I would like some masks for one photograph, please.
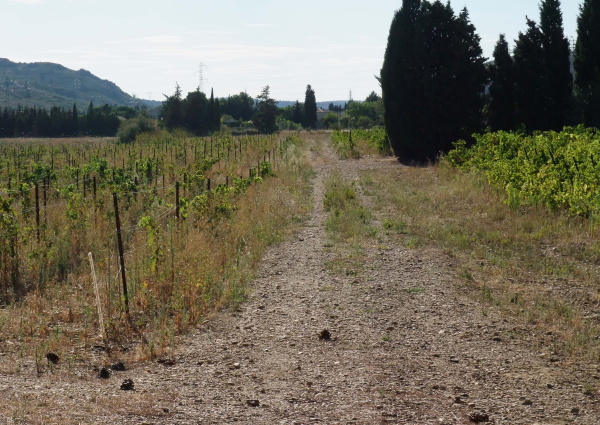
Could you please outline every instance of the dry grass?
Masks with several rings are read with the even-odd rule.
[[[475,175],[463,175],[452,169],[437,166],[422,168],[399,167],[393,172],[370,172],[362,176],[361,185],[374,201],[374,207],[384,218],[383,222],[388,234],[400,240],[408,247],[440,250],[454,259],[457,273],[467,286],[479,292],[483,300],[497,305],[514,315],[522,317],[528,324],[538,326],[545,332],[560,336],[559,350],[570,355],[596,360],[600,360],[600,317],[597,313],[600,305],[600,245],[597,241],[598,229],[594,222],[529,206],[515,210],[504,204],[496,192]]]
[[[39,392],[25,393],[18,397],[12,397],[3,400],[2,414],[8,420],[7,425],[73,425],[101,423],[106,423],[106,416],[117,414],[128,416],[164,417],[168,415],[162,409],[161,401],[156,400],[156,396],[147,393],[129,392],[127,397],[123,397],[107,384],[105,389],[90,390],[89,386],[82,391],[86,402],[82,403],[82,399],[67,398],[62,392],[54,392],[49,388],[41,398]],[[164,399],[168,400],[168,395],[164,394]],[[164,405],[169,405],[168,401],[163,401]],[[55,408],[61,406],[60,410]]]

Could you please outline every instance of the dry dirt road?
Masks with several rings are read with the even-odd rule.
[[[332,273],[331,261],[336,261],[335,251],[325,242],[324,181],[331,170],[340,170],[347,179],[354,179],[365,170],[401,166],[391,159],[369,158],[341,162],[327,148],[312,150],[314,170],[314,211],[292,239],[270,249],[251,288],[251,298],[238,309],[224,311],[178,341],[167,361],[133,364],[126,371],[114,372],[108,380],[97,379],[97,372],[61,373],[62,364],[52,373],[36,378],[31,368],[20,373],[0,376],[0,423],[73,424],[455,424],[485,423],[513,425],[600,424],[599,399],[585,393],[591,383],[599,384],[599,364],[580,364],[558,357],[537,331],[516,319],[506,317],[464,287],[452,259],[431,250],[409,249],[391,241],[384,245],[373,242],[366,247],[360,274],[352,275]],[[132,379],[135,391],[124,391],[119,388],[124,379]],[[330,333],[330,339],[322,338],[324,329]]]

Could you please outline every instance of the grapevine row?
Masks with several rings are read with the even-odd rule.
[[[476,143],[471,147],[467,147],[464,141],[459,141],[446,158],[448,162],[464,171],[477,171],[483,173],[490,184],[502,190],[508,204],[517,205],[524,200],[545,206],[552,210],[564,209],[575,215],[591,216],[600,214],[600,133],[595,129],[577,127],[567,128],[561,132],[538,132],[531,136],[509,132],[500,132],[476,135]]]

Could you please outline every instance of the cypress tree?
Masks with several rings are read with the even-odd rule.
[[[394,152],[404,162],[419,162],[436,159],[440,152],[447,151],[458,138],[469,138],[481,125],[484,87],[488,81],[478,37],[465,8],[457,17],[449,4],[442,4],[439,0],[433,3],[417,0],[404,0],[402,7],[395,15],[391,26],[380,79],[383,96],[385,126]]]
[[[460,138],[469,139],[473,133],[482,129],[483,121],[483,110],[485,102],[484,93],[489,77],[485,64],[486,60],[480,45],[480,38],[477,34],[475,26],[470,21],[468,11],[465,6],[453,21],[454,37],[450,44],[454,53],[454,58],[449,58],[447,66],[453,69],[449,82],[450,91],[447,99],[448,109],[452,114],[454,122],[449,123],[446,131],[448,143],[441,147],[444,151],[451,148],[451,144]]]
[[[401,9],[395,13],[390,29],[380,77],[384,107],[384,121],[389,140],[396,155],[404,161],[410,161],[420,157],[420,138],[419,130],[426,125],[426,118],[422,111],[425,104],[423,94],[426,88],[422,71],[425,65],[423,47],[421,0],[403,0]]]
[[[585,0],[580,7],[580,13],[577,20],[577,40],[575,50],[575,61],[574,59],[576,92],[578,100],[581,106],[581,113],[580,118],[586,126],[590,126],[600,128],[600,0]]]
[[[489,89],[490,99],[488,109],[488,125],[492,131],[504,130],[509,131],[515,129],[515,114],[514,110],[515,106],[513,64],[513,60],[510,54],[508,44],[503,33],[501,34],[495,47],[493,55],[494,61],[489,70],[491,82]]]
[[[207,118],[207,126],[210,131],[214,131],[215,121],[215,105],[214,90],[215,89],[211,88],[211,96],[210,94],[206,120]]]
[[[304,105],[302,104],[298,101],[296,101],[293,107],[292,114],[292,118],[291,120],[296,123],[302,125],[304,122]]]
[[[72,113],[72,124],[71,135],[75,135],[79,134],[79,130],[78,113],[76,105],[76,103],[73,104]]]
[[[544,82],[545,82],[546,104],[545,108],[547,120],[546,129],[561,130],[569,122],[572,108],[573,80],[570,68],[570,52],[568,39],[564,36],[563,21],[559,0],[542,0],[540,7],[540,18],[541,42],[545,75]]]
[[[218,98],[215,98],[214,104],[213,107],[213,117],[212,130],[215,131],[219,131],[221,127],[221,113],[220,102]]]
[[[514,63],[515,96],[516,106],[516,115],[517,125],[525,126],[527,131],[546,130],[548,123],[546,116],[546,72],[544,68],[544,54],[542,46],[542,32],[534,21],[526,17],[528,29],[525,33],[519,33],[513,55]]]
[[[86,126],[87,134],[93,135],[96,134],[97,124],[93,102],[91,100],[87,110],[86,121]],[[56,129],[58,120],[58,112],[52,107],[50,114],[52,123],[54,128]],[[55,130],[56,134],[60,134],[58,130]]]
[[[317,119],[317,108],[315,92],[311,87],[312,86],[308,84],[305,95],[304,110],[304,124],[306,128],[316,129]]]

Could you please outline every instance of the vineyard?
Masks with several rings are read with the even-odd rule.
[[[515,207],[524,202],[545,206],[552,210],[565,209],[574,214],[588,217],[600,214],[600,135],[596,129],[578,128],[567,128],[562,132],[544,132],[528,136],[517,133],[501,132],[476,135],[476,145],[467,148],[463,140],[455,144],[455,149],[445,157],[448,162],[464,171],[480,171],[485,175],[489,183],[503,191],[507,203]]]
[[[301,139],[295,135],[233,137],[227,134],[196,139],[176,132],[140,136],[135,143],[125,145],[102,139],[89,139],[81,141],[23,142],[0,142],[0,306],[0,330],[33,337],[53,336],[45,344],[62,345],[67,340],[86,338],[104,325],[103,340],[120,343],[133,334],[145,336],[150,354],[168,343],[173,334],[196,322],[220,304],[240,301],[244,296],[243,284],[266,246],[277,240],[294,214],[303,195],[302,182],[310,173],[300,163]],[[78,324],[70,337],[65,329],[70,322]],[[8,310],[20,308],[23,315],[17,319]]]
[[[391,150],[385,129],[380,127],[369,129],[359,129],[347,131],[336,130],[333,134],[332,139],[333,143],[337,150],[338,154],[342,159],[351,158],[359,158],[362,152],[373,154],[386,155],[391,154]]]

